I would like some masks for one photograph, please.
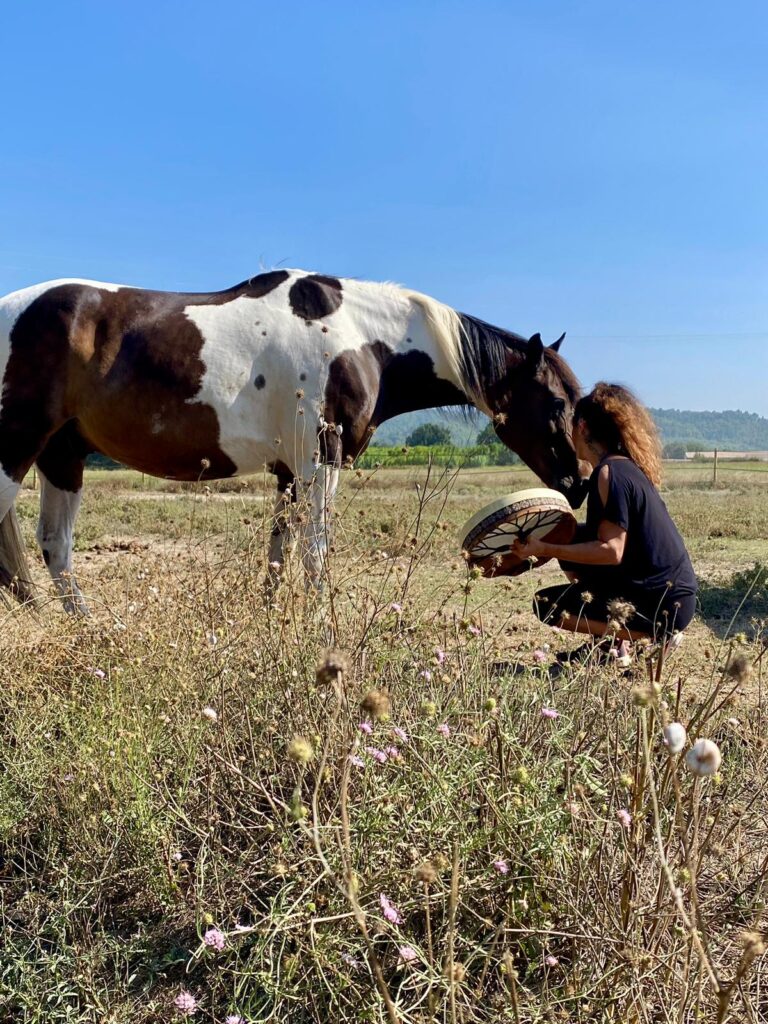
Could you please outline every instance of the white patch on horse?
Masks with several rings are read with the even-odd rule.
[[[256,471],[267,461],[278,458],[306,479],[316,466],[316,432],[324,413],[323,405],[329,364],[338,353],[358,350],[378,340],[396,352],[422,350],[431,357],[437,375],[459,386],[459,321],[455,312],[437,301],[394,285],[342,279],[342,303],[336,311],[309,324],[294,315],[289,303],[289,290],[297,278],[310,275],[305,271],[291,270],[286,281],[262,298],[240,296],[223,305],[189,305],[184,311],[204,337],[201,358],[206,368],[199,391],[191,401],[209,404],[217,414],[220,432],[218,444],[242,474]],[[261,389],[254,383],[263,376],[271,386]],[[274,438],[283,437],[284,443],[278,446]]]

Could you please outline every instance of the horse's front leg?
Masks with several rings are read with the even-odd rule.
[[[340,472],[338,466],[320,465],[314,471],[310,480],[302,482],[300,493],[301,540],[302,562],[310,587],[317,591],[321,591],[332,523],[332,503],[338,486]]]

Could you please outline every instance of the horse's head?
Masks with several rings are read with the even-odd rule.
[[[562,492],[572,504],[579,504],[583,496],[583,485],[572,437],[572,419],[574,406],[579,396],[579,385],[571,369],[558,353],[564,335],[546,348],[538,333],[527,341],[508,348],[506,371],[485,394],[493,418],[494,428],[500,440],[519,455],[546,484]]]

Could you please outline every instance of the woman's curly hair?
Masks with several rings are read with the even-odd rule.
[[[656,427],[648,411],[631,391],[622,385],[599,382],[588,395],[581,398],[574,409],[574,423],[581,421],[585,424],[590,437],[606,447],[610,454],[620,453],[626,455],[634,461],[656,488],[661,482],[661,445]]]

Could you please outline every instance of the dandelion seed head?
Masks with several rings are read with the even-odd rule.
[[[665,726],[663,732],[665,745],[671,754],[678,754],[684,749],[687,739],[687,734],[684,726],[678,722],[673,722]]]
[[[685,758],[686,764],[693,774],[699,777],[714,775],[718,770],[722,760],[722,756],[717,744],[710,740],[701,738],[697,740],[687,753]]]
[[[218,722],[218,713],[213,707],[207,706],[202,709],[201,714],[204,718],[214,724]]]

